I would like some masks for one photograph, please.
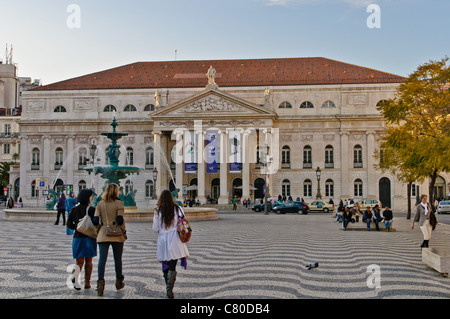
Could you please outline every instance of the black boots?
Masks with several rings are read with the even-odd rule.
[[[173,290],[176,279],[177,272],[175,271],[170,270],[163,272],[164,280],[165,278],[166,288],[166,292],[167,296],[169,299],[173,299],[174,297]]]
[[[423,248],[428,248],[429,246],[429,240],[424,240],[420,247]]]
[[[97,295],[99,296],[103,296],[104,291],[105,283],[104,279],[101,279],[97,281]]]
[[[115,285],[117,290],[119,290],[125,287],[125,284],[123,282],[124,278],[123,274],[121,277],[117,278],[116,277],[116,281]]]

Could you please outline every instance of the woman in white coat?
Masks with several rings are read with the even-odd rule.
[[[163,275],[165,280],[167,297],[171,299],[174,299],[173,289],[177,274],[176,269],[178,260],[181,259],[181,265],[186,268],[186,259],[189,255],[187,247],[180,239],[177,230],[177,225],[178,217],[184,215],[182,208],[177,205],[174,201],[171,194],[168,190],[164,190],[159,198],[158,204],[154,216],[152,230],[158,233],[157,248],[157,258],[162,264]]]

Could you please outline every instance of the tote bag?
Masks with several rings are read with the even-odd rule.
[[[78,222],[77,227],[77,231],[89,237],[93,238],[97,238],[97,230],[93,224],[89,215],[88,216],[88,212],[89,206],[86,212],[86,213],[86,215]]]

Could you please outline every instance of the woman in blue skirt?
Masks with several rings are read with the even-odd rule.
[[[96,239],[87,236],[77,231],[76,230],[79,221],[88,214],[93,221],[95,212],[95,208],[89,206],[93,192],[89,189],[85,189],[79,192],[77,199],[79,205],[73,207],[68,217],[67,226],[71,229],[75,230],[72,242],[72,246],[73,258],[76,259],[76,263],[81,271],[84,264],[85,268],[85,284],[84,288],[87,289],[91,288],[90,282],[93,266],[92,261],[93,257],[97,256],[97,243]]]

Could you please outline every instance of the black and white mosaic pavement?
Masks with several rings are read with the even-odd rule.
[[[410,229],[410,221],[400,218],[395,220],[396,232],[341,231],[330,214],[288,215],[264,215],[260,213],[219,213],[219,221],[193,222],[194,235],[188,245],[190,255],[187,271],[178,266],[178,275],[174,291],[176,298],[197,299],[209,298],[218,299],[279,298],[283,299],[314,298],[450,298],[450,280],[423,264],[420,247],[422,235],[418,227]],[[43,222],[19,222],[5,221],[0,217],[0,299],[63,299],[96,298],[95,286],[98,257],[94,258],[94,270],[92,278],[92,289],[76,291],[65,284],[69,275],[67,268],[74,263],[71,253],[71,236],[65,235],[65,227]],[[111,251],[106,266],[106,285],[104,298],[117,299],[156,299],[165,298],[165,289],[160,265],[156,259],[156,234],[151,231],[151,223],[127,223],[128,239],[124,246],[123,267],[126,287],[120,291],[116,291],[113,259]],[[450,225],[439,225],[432,238],[431,245],[442,247],[450,247]],[[367,268],[378,264],[380,272],[378,288],[367,283],[372,272]],[[312,262],[319,262],[319,268],[309,270],[305,267]]]

